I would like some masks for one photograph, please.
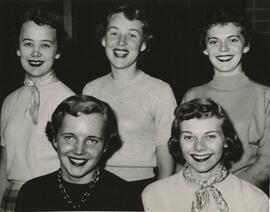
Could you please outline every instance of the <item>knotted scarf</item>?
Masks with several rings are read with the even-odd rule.
[[[227,169],[222,165],[219,165],[219,167],[217,171],[213,176],[208,179],[204,181],[201,181],[197,179],[193,176],[192,175],[190,168],[186,164],[183,171],[183,175],[185,179],[189,182],[200,185],[199,189],[195,192],[191,210],[193,212],[201,212],[206,211],[207,208],[210,202],[210,194],[215,200],[216,204],[219,209],[220,212],[228,212],[228,208],[227,204],[222,195],[220,191],[214,187],[214,184],[222,181],[227,177],[228,173]]]
[[[28,75],[25,76],[24,85],[29,86],[31,89],[31,94],[29,102],[26,109],[25,114],[27,118],[31,118],[34,125],[36,125],[38,124],[38,120],[40,103],[40,93],[38,87],[39,86],[45,85],[58,80],[55,78],[55,74],[51,72],[49,72],[49,73],[36,82],[34,82],[30,79]]]

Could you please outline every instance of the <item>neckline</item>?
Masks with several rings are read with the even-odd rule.
[[[57,177],[58,188],[60,192],[61,195],[67,204],[71,206],[74,209],[82,208],[80,207],[87,202],[92,195],[94,189],[96,185],[99,180],[100,172],[98,166],[95,170],[92,180],[88,183],[84,184],[76,184],[65,181],[62,177],[61,173],[61,169],[58,170]],[[72,191],[75,187],[78,188],[77,193],[81,193],[80,198],[78,198],[74,199],[74,192],[70,192],[71,189]]]
[[[129,80],[117,80],[112,77],[112,73],[109,74],[109,79],[110,77],[111,82],[117,86],[122,87],[126,87],[131,85],[137,82],[144,74],[144,72],[140,70],[138,70],[136,76]]]
[[[200,179],[192,173],[191,169],[186,163],[183,170],[183,175],[186,180],[193,183],[198,185],[201,186],[203,185],[210,186],[206,184],[208,184],[212,185],[214,181],[216,181],[217,178],[221,178],[219,177],[222,176],[225,178],[222,181],[227,177],[228,173],[227,169],[221,164],[218,165],[218,169],[213,173],[206,178],[204,179]],[[217,183],[221,181],[218,181],[214,183]]]
[[[58,80],[55,73],[53,72],[51,72],[42,77],[37,81],[32,81],[28,75],[26,73],[25,76],[24,84],[30,87],[34,86],[39,87],[47,85],[58,81]]]
[[[213,79],[209,82],[209,85],[212,87],[222,90],[226,90],[228,91],[238,89],[245,86],[249,81],[249,79],[243,72],[235,75],[228,76],[214,75]]]

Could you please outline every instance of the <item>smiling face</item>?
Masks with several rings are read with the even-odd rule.
[[[67,114],[65,115],[60,128],[58,132],[56,140],[54,144],[57,150],[61,165],[62,176],[65,181],[78,184],[82,184],[89,183],[91,180],[96,166],[105,150],[104,145],[104,118],[102,114],[98,113],[87,114],[81,114],[77,117]]]
[[[20,56],[20,60],[23,67],[26,73],[32,81],[37,81],[48,73],[53,71],[52,68],[55,59],[58,59],[60,56],[57,52],[56,30],[47,25],[40,26],[36,24],[32,21],[28,21],[22,25],[20,34],[19,39],[19,50],[17,51],[17,55]]]
[[[181,122],[181,127],[180,144],[182,151],[183,156],[187,163],[191,169],[193,175],[199,179],[206,179],[210,176],[217,171],[222,155],[225,144],[225,139],[221,127],[222,120],[215,117],[200,119],[195,118]]]
[[[241,28],[232,23],[228,23],[223,25],[218,24],[213,26],[207,31],[206,42],[206,49],[202,52],[208,56],[214,68],[215,74],[220,75],[231,75],[236,74],[242,72],[241,58],[243,54],[249,51],[249,46],[244,46],[245,40],[241,32]]]
[[[102,44],[105,48],[106,55],[109,60],[111,64],[112,69],[118,70],[121,69],[136,69],[136,63],[138,56],[140,52],[145,50],[146,46],[144,42],[143,35],[143,28],[142,30],[143,25],[140,21],[136,20],[131,21],[126,18],[122,12],[121,13],[117,13],[111,16],[110,20],[108,25],[106,34],[102,40]]]

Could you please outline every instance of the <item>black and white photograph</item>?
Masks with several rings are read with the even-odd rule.
[[[127,211],[170,212],[269,212],[270,146],[270,58],[270,0],[0,0],[0,119],[0,212],[61,211]]]

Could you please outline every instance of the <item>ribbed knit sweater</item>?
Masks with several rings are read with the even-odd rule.
[[[244,73],[233,76],[214,76],[213,80],[206,84],[192,88],[187,91],[183,99],[183,103],[195,98],[206,97],[210,97],[224,108],[232,121],[244,148],[244,153],[240,161],[233,165],[231,171],[240,177],[260,187],[265,181],[269,179],[270,167],[270,88],[259,84],[250,80]]]

